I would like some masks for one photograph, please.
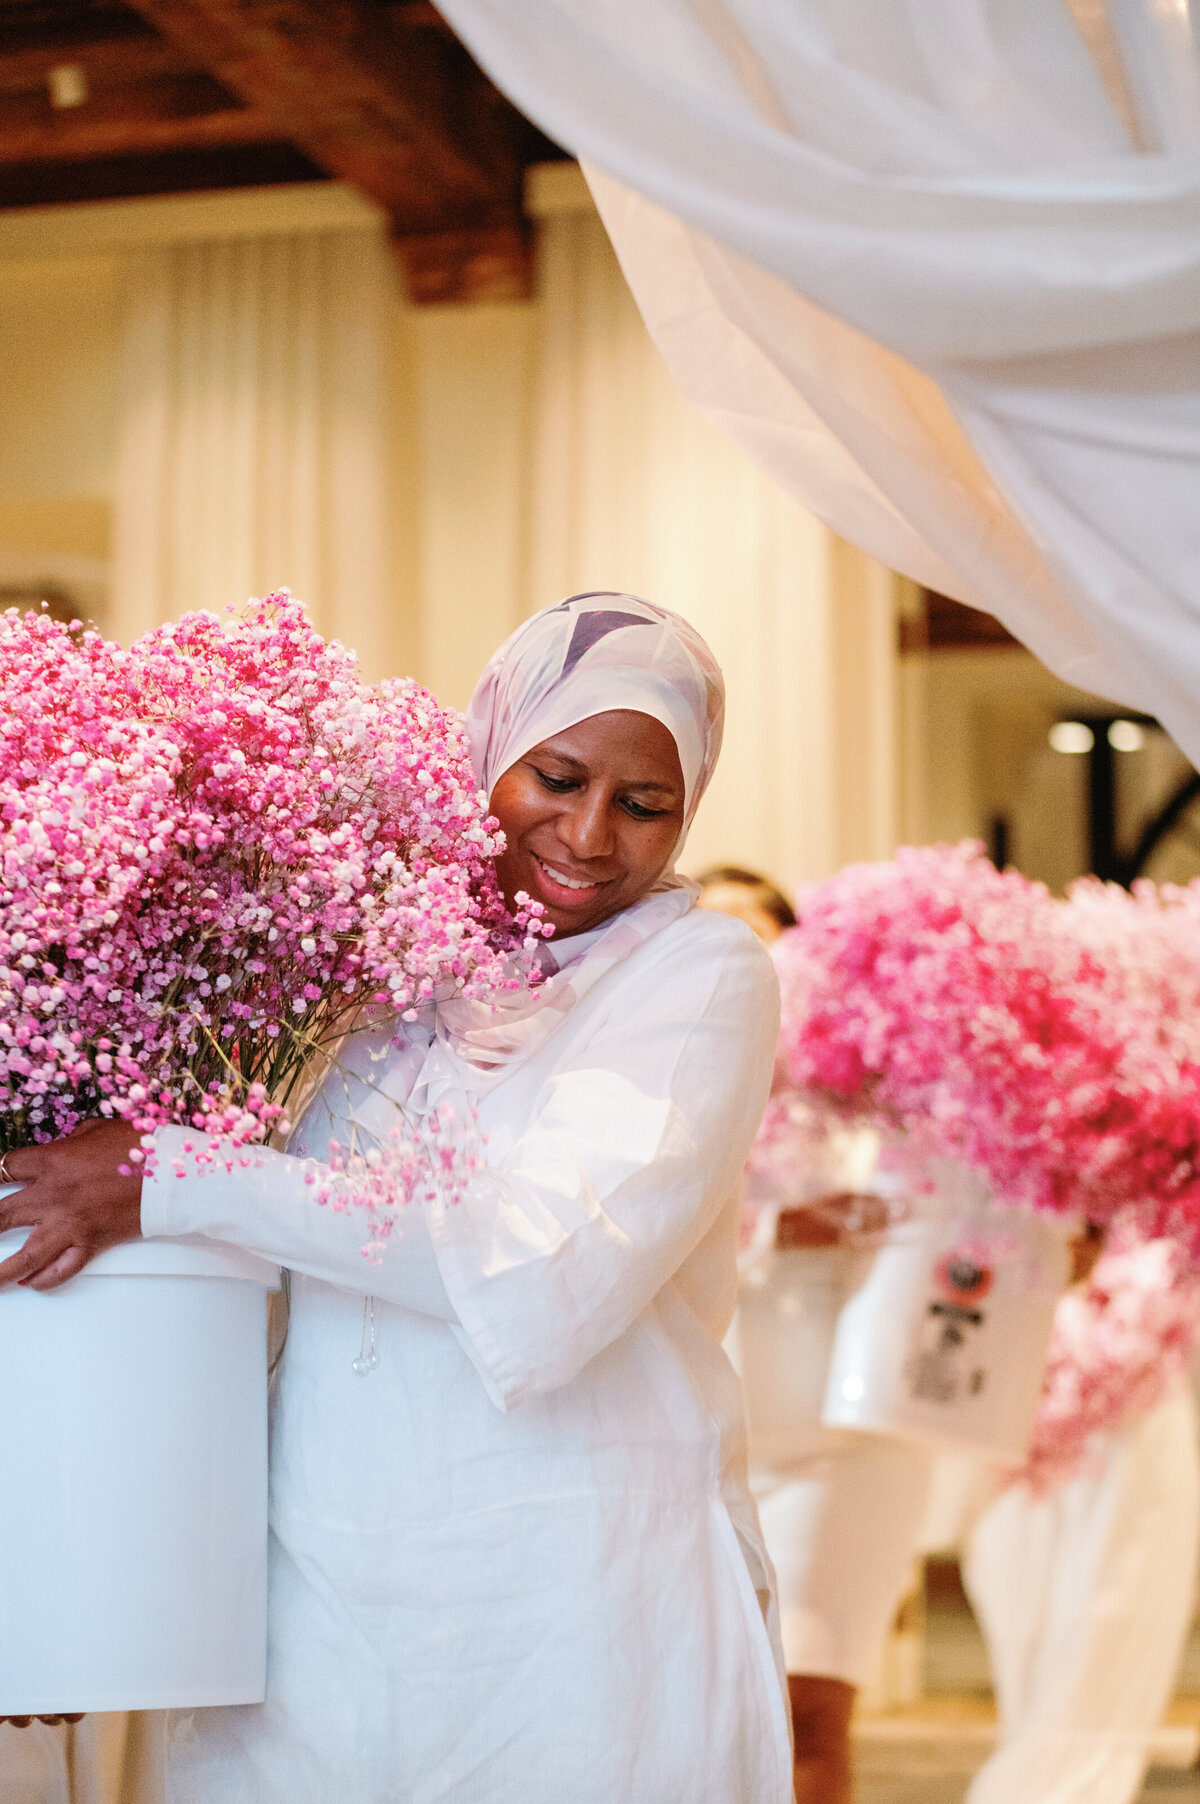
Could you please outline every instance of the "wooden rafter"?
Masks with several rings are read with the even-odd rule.
[[[137,12],[233,93],[271,119],[278,133],[301,147],[315,162],[354,184],[388,210],[400,231],[438,231],[454,224],[494,225],[511,210],[519,191],[519,157],[495,114],[464,106],[450,78],[445,50],[432,33],[362,0],[132,0]]]
[[[321,181],[324,174],[288,143],[277,141],[246,145],[232,144],[131,155],[11,162],[0,160],[0,210],[105,200]]]
[[[531,289],[530,229],[522,208],[522,166],[554,150],[493,88],[428,0],[13,0],[0,13],[0,206],[327,175],[349,181],[385,210],[410,295],[417,302],[518,298]],[[76,105],[60,99],[64,64],[81,98]]]
[[[264,143],[276,137],[270,122],[254,110],[225,104],[206,109],[173,108],[167,100],[155,108],[142,104],[137,111],[93,105],[62,111],[46,111],[43,117],[15,118],[7,107],[0,121],[0,164],[30,164],[44,162],[74,162],[112,157],[152,155],[156,153]]]

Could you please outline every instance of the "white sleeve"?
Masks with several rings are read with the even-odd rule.
[[[431,1205],[429,1225],[442,1274],[460,1325],[456,1331],[494,1402],[504,1408],[568,1382],[643,1312],[708,1232],[736,1187],[768,1093],[778,1029],[778,989],[772,962],[749,933],[673,935],[617,987],[602,1023],[552,1074],[535,1120],[502,1158],[488,1164],[459,1202]]]
[[[228,1242],[330,1283],[450,1321],[493,1401],[502,1409],[568,1382],[642,1313],[705,1236],[736,1187],[767,1096],[778,1029],[778,987],[771,962],[748,931],[697,945],[695,934],[676,935],[617,984],[605,1017],[553,1073],[533,1122],[504,1155],[490,1161],[461,1197],[403,1209],[378,1264],[362,1257],[367,1225],[361,1212],[320,1205],[305,1174],[315,1163],[262,1149],[234,1169],[172,1171],[187,1130],[158,1130],[156,1174],[143,1181],[142,1226],[147,1236],[196,1234]]]
[[[161,1128],[155,1134],[156,1170],[142,1181],[141,1228],[147,1238],[197,1235],[239,1246],[295,1271],[447,1321],[455,1319],[432,1246],[424,1210],[418,1203],[400,1211],[381,1260],[370,1260],[362,1250],[370,1235],[369,1223],[360,1208],[336,1209],[320,1202],[308,1177],[322,1170],[317,1162],[262,1148],[247,1149],[233,1169],[199,1167],[182,1151],[185,1141],[200,1142],[204,1137],[183,1128]],[[185,1166],[185,1176],[176,1175],[175,1161]]]

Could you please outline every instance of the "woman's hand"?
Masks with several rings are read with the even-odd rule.
[[[123,1177],[118,1169],[140,1143],[140,1134],[127,1123],[97,1119],[85,1122],[67,1137],[47,1144],[20,1148],[5,1156],[6,1174],[23,1188],[0,1199],[0,1231],[27,1225],[33,1230],[19,1252],[0,1264],[0,1285],[19,1282],[34,1290],[51,1290],[77,1274],[99,1251],[140,1236],[141,1174]]]
[[[887,1225],[887,1208],[877,1196],[847,1192],[838,1192],[815,1198],[802,1207],[785,1209],[778,1215],[775,1247],[780,1250],[820,1248],[853,1243],[859,1237],[876,1233]]]

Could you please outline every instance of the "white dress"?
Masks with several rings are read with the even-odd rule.
[[[364,1219],[319,1206],[300,1158],[270,1154],[235,1174],[172,1176],[181,1131],[163,1134],[159,1175],[144,1186],[144,1233],[210,1235],[278,1259],[293,1271],[291,1324],[273,1418],[269,1673],[266,1705],[181,1714],[171,1725],[167,1794],[170,1804],[694,1804],[786,1804],[792,1795],[789,1733],[769,1574],[746,1481],[740,1386],[719,1345],[734,1304],[738,1177],[764,1103],[777,1033],[777,991],[771,962],[742,924],[694,909],[636,950],[585,993],[553,1035],[482,1098],[489,1164],[463,1201],[407,1210],[379,1266],[363,1263]],[[385,1122],[387,1077],[401,1058],[382,1035],[359,1034],[346,1055],[366,1080],[352,1097],[355,1116]],[[377,1370],[357,1375],[365,1291],[376,1295]],[[310,1109],[300,1143],[314,1157],[321,1149]]]

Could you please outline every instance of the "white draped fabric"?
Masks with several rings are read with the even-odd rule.
[[[1195,759],[1200,753],[1200,97],[1200,76],[1186,0],[1154,8],[1128,0],[957,0],[655,0],[443,0],[443,10],[495,79],[550,133],[590,163],[594,192],[646,321],[683,389],[837,531],[909,575],[995,613],[1069,681],[1156,713]]]

